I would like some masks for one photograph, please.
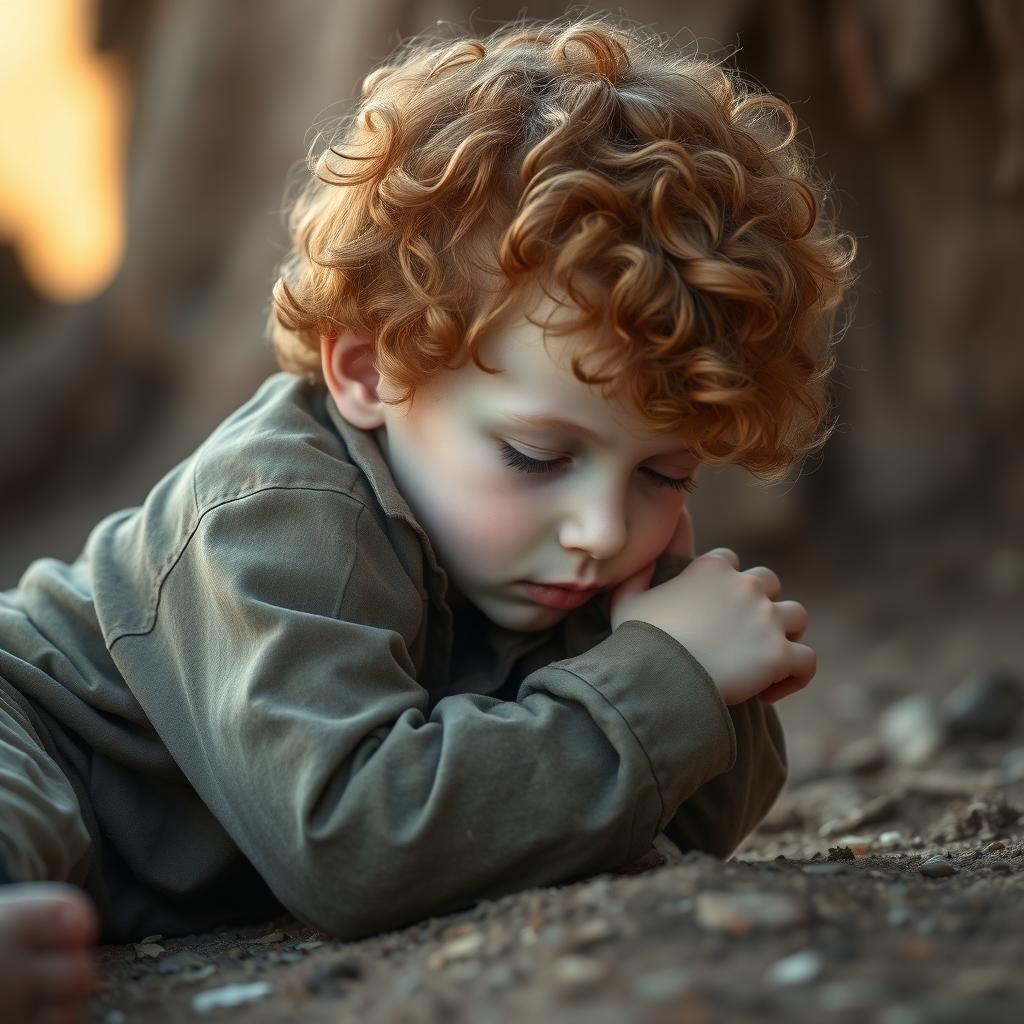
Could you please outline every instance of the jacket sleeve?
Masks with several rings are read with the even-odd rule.
[[[680,806],[663,832],[684,852],[694,848],[726,859],[767,814],[782,788],[787,776],[787,760],[783,730],[775,708],[754,698],[727,708],[736,742],[734,762],[730,768],[704,784]],[[655,586],[680,574],[693,559],[683,555],[662,555],[650,585]],[[692,685],[693,674],[707,675],[702,667],[694,660],[690,673],[680,681],[680,685]],[[706,677],[706,685],[714,687],[710,677]]]
[[[425,623],[424,598],[400,563],[382,523],[344,492],[272,488],[223,502],[202,514],[186,545],[160,580],[158,614],[145,634],[120,637],[112,647],[142,706],[195,789],[283,904],[298,917],[343,939],[364,936],[528,887],[548,885],[614,868],[642,854],[687,798],[736,765],[734,721],[704,672],[670,636],[646,623],[629,622],[582,655],[545,666],[525,677],[514,702],[477,694],[454,694],[432,704],[409,653]]]
[[[777,713],[773,707],[754,698],[728,708],[736,738],[737,756],[732,768],[705,783],[683,803],[663,831],[683,852],[694,849],[710,853],[723,859],[728,858],[740,843],[768,813],[783,786],[787,776],[787,762],[784,735]]]

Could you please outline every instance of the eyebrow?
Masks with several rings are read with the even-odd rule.
[[[560,428],[573,432],[597,442],[605,443],[605,439],[588,428],[582,425],[558,416],[509,414],[508,418],[514,422],[529,426],[536,426],[546,428]]]
[[[600,444],[607,444],[607,440],[589,428],[575,422],[558,416],[548,415],[532,415],[509,413],[507,418],[516,423],[544,428],[564,429],[589,439]],[[690,455],[691,453],[685,446],[681,446],[676,452],[661,453],[665,455],[680,454]]]

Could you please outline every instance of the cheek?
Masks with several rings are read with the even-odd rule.
[[[635,552],[637,563],[640,567],[661,555],[672,540],[679,522],[682,507],[680,503],[666,501],[664,506],[650,509],[643,518],[643,527],[632,531],[632,538],[636,545]]]
[[[508,482],[487,474],[478,481],[479,485],[464,488],[452,511],[448,534],[465,549],[472,549],[480,558],[498,561],[521,554],[524,549],[535,543],[538,531],[537,512],[534,504],[524,499],[521,489],[509,486]]]

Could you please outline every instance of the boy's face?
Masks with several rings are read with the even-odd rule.
[[[457,370],[448,370],[417,391],[411,406],[383,406],[384,430],[378,434],[397,486],[430,539],[454,587],[496,624],[512,630],[531,631],[548,628],[595,594],[551,593],[528,584],[565,584],[608,589],[637,572],[663,552],[675,530],[688,492],[675,482],[691,482],[698,464],[678,436],[652,433],[644,416],[575,378],[569,363],[580,335],[544,338],[542,329],[527,321],[521,310],[491,332],[481,350],[482,362],[503,372],[487,375],[471,361]],[[546,297],[533,305],[533,318],[543,323],[555,305]],[[540,417],[558,417],[576,426],[527,422]],[[382,379],[378,393],[392,397]]]

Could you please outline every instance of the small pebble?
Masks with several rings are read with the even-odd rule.
[[[824,961],[819,953],[811,949],[807,949],[783,958],[771,966],[767,973],[767,977],[776,985],[787,986],[806,984],[816,979],[821,973],[824,968]]]
[[[939,713],[937,702],[928,694],[914,694],[896,701],[883,714],[879,722],[878,731],[884,749],[896,763],[908,767],[920,767],[932,759],[942,746],[946,734],[945,725]]]
[[[807,920],[807,907],[803,902],[783,893],[759,892],[702,892],[696,896],[696,918],[705,929],[741,937],[755,930],[781,931],[799,926]]]
[[[193,1010],[198,1013],[205,1013],[217,1008],[226,1007],[236,1007],[262,998],[270,994],[273,990],[270,983],[263,981],[246,984],[234,984],[198,993],[192,999]]]
[[[570,954],[558,957],[553,964],[554,974],[560,983],[571,988],[577,988],[590,985],[602,979],[607,974],[607,968],[604,963],[591,957]]]
[[[903,845],[906,841],[903,832],[896,830],[882,832],[878,838],[878,843],[882,848],[889,849]]]
[[[873,846],[873,841],[870,836],[858,835],[848,835],[839,839],[836,844],[840,847],[847,847],[855,856],[865,855],[871,851]]]
[[[253,940],[254,943],[260,945],[267,945],[282,942],[286,937],[284,932],[280,930],[275,930]]]
[[[854,861],[856,856],[854,852],[850,847],[843,845],[829,848],[827,860],[828,863]]]
[[[929,877],[935,878],[952,876],[957,873],[957,869],[947,860],[943,857],[939,856],[935,856],[928,859],[922,863],[919,869],[920,874]]]
[[[162,953],[165,952],[165,947],[157,943],[147,942],[149,943],[138,943],[134,944],[134,949],[138,959],[149,958],[159,958]]]
[[[1005,844],[1001,841],[997,840],[986,845],[981,852],[986,853],[991,853],[1005,849]]]
[[[431,955],[428,961],[428,965],[435,970],[454,960],[466,959],[477,954],[482,948],[485,942],[484,935],[478,931],[470,934],[463,935],[447,943]]]
[[[635,977],[632,982],[632,992],[641,1001],[657,1003],[674,1001],[684,995],[693,985],[693,974],[678,968],[666,968],[659,970],[643,973]]]
[[[207,962],[204,958],[188,950],[184,950],[162,958],[158,964],[158,970],[160,974],[176,974],[189,969],[199,968],[205,966]]]

